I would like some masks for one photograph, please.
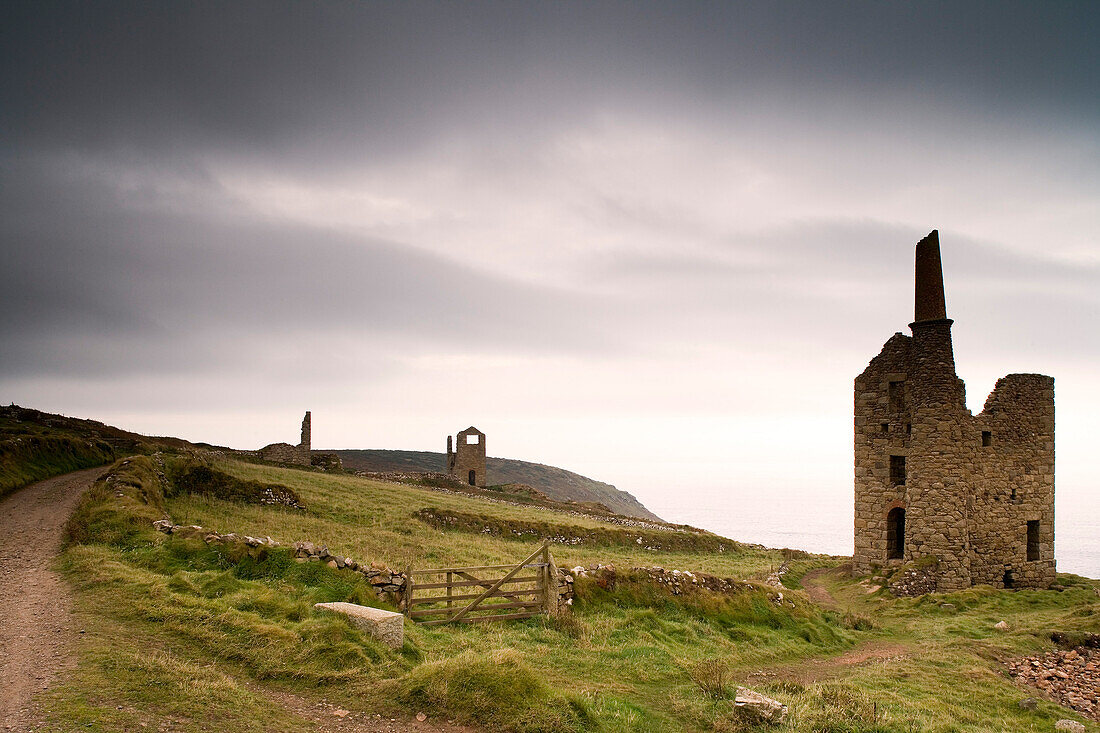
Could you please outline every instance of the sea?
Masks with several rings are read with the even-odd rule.
[[[667,521],[691,525],[738,541],[780,548],[784,547],[834,555],[851,555],[853,547],[853,512],[850,495],[842,501],[825,497],[742,491],[735,497],[725,493],[709,493],[705,496],[687,497],[681,494],[674,501],[669,497],[646,497],[645,506]],[[1072,573],[1092,578],[1100,578],[1100,515],[1090,506],[1075,506],[1072,502],[1056,500],[1055,551],[1058,571]]]

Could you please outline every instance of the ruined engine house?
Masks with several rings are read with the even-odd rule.
[[[964,382],[956,376],[951,334],[952,319],[947,318],[938,235],[935,230],[916,245],[914,322],[910,324],[911,336],[895,333],[854,383],[854,430],[855,504],[853,572],[859,576],[879,567],[916,562],[932,576],[937,591],[950,591],[984,583],[1000,588],[1022,587],[1045,588],[1055,580],[1054,532],[1055,464],[1054,378],[1036,374],[1011,374],[998,380],[981,413],[975,416],[966,408]]]
[[[452,444],[452,437],[447,435],[446,472],[457,479],[470,485],[484,487],[486,483],[486,457],[485,434],[472,426],[456,434],[455,444]]]

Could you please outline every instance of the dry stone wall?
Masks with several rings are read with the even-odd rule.
[[[372,562],[362,564],[348,557],[331,553],[326,546],[303,541],[290,545],[298,562],[321,562],[334,569],[346,569],[363,575],[373,588],[380,600],[387,601],[400,608],[403,604],[406,581],[405,574],[389,568],[384,564]],[[231,533],[222,534],[196,525],[185,526],[173,524],[170,520],[158,520],[152,523],[158,531],[181,538],[201,539],[208,544],[239,544],[252,548],[264,547],[273,548],[284,547],[270,537],[256,537]]]

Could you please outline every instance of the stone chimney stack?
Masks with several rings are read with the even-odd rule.
[[[916,405],[951,404],[960,409],[965,409],[964,385],[956,376],[951,335],[952,320],[947,318],[938,234],[936,229],[916,244],[915,261],[915,321],[909,325],[913,334],[912,350],[913,358],[906,390]]]
[[[916,244],[915,271],[915,306],[914,321],[918,322],[947,319],[938,234],[938,230],[934,230]]]

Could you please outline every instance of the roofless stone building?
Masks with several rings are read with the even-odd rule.
[[[484,487],[486,483],[486,457],[485,434],[472,426],[456,434],[456,444],[452,446],[452,437],[448,434],[447,439],[446,472],[456,478],[471,485]]]
[[[311,466],[311,411],[306,411],[302,422],[300,443],[296,446],[285,443],[277,443],[268,445],[260,449],[259,454],[262,459],[286,464]]]
[[[896,333],[854,382],[855,505],[853,573],[866,574],[873,568],[916,561],[927,569],[939,592],[983,584],[999,587],[1047,587],[1055,578],[1054,533],[1054,379],[1039,374],[1012,374],[998,380],[981,413],[975,417],[965,406],[965,384],[956,376],[951,335],[952,320],[947,317],[937,230],[933,231],[916,246],[915,313],[911,336]]]

